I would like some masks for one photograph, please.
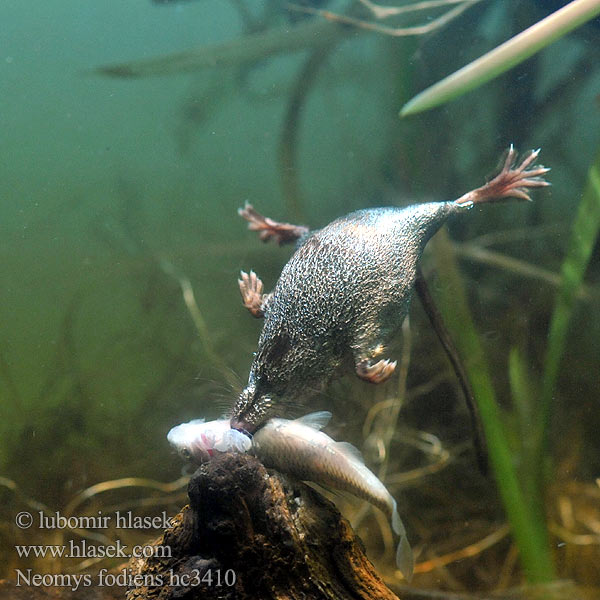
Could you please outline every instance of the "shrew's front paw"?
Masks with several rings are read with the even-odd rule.
[[[382,359],[371,365],[369,360],[363,360],[356,365],[356,374],[362,379],[368,382],[377,384],[386,381],[393,373],[398,362],[386,359]]]
[[[242,270],[240,274],[241,279],[237,279],[244,306],[248,309],[253,316],[259,318],[264,316],[264,310],[266,302],[271,294],[263,294],[263,283],[253,271],[248,274]]]

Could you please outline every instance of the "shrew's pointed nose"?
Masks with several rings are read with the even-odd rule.
[[[256,427],[254,425],[247,422],[242,419],[240,419],[233,417],[230,422],[230,426],[231,428],[239,431],[248,435],[252,435],[256,431]]]

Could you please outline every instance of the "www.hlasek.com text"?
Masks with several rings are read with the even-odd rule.
[[[71,540],[66,545],[16,545],[15,548],[19,558],[126,558],[148,558],[152,557],[163,558],[171,558],[171,548],[167,545],[135,545],[129,550],[127,545],[116,539],[115,544],[103,545],[94,545],[84,539],[78,542]]]

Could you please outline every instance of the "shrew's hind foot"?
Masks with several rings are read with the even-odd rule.
[[[531,201],[528,188],[541,187],[550,185],[542,176],[551,169],[538,165],[527,171],[529,166],[534,164],[539,154],[540,149],[532,151],[517,166],[517,153],[511,145],[508,151],[502,168],[499,174],[486,184],[465,194],[453,202],[457,205],[469,208],[474,204],[490,202],[511,197]]]
[[[263,283],[253,271],[248,274],[242,270],[240,274],[241,279],[237,279],[244,306],[249,310],[252,315],[258,318],[264,316],[266,304],[271,294],[263,294]]]
[[[359,361],[356,366],[356,374],[362,379],[368,382],[377,384],[386,381],[393,373],[398,362],[386,359],[382,359],[372,365],[369,359]]]
[[[256,211],[252,205],[246,202],[244,208],[238,209],[238,214],[249,222],[248,229],[259,232],[259,237],[263,242],[267,242],[272,239],[276,241],[279,245],[294,242],[308,233],[309,229],[307,227],[294,225],[287,223],[280,223],[262,215]]]

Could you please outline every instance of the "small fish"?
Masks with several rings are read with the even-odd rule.
[[[252,438],[230,427],[229,419],[209,421],[198,419],[173,427],[168,434],[168,440],[181,456],[198,464],[206,463],[216,452],[251,452],[267,466],[305,481],[310,481],[336,489],[343,490],[366,500],[384,512],[391,520],[393,531],[401,538],[396,553],[397,566],[407,580],[411,579],[414,567],[414,560],[405,529],[398,512],[396,501],[378,478],[365,465],[359,451],[349,443],[335,441],[320,430],[330,421],[331,413],[327,411],[319,411],[295,420],[274,418],[268,421]]]
[[[248,436],[236,430],[231,429],[229,419],[223,419],[206,422],[202,419],[196,419],[172,428],[166,436],[169,442],[183,458],[191,460],[199,464],[206,462],[213,456],[215,451],[220,452],[236,452],[243,453],[249,450],[252,442]]]
[[[391,520],[393,530],[400,538],[396,556],[397,566],[407,580],[411,579],[414,567],[414,559],[404,526],[398,513],[396,501],[378,478],[365,465],[359,451],[349,443],[335,441],[320,430],[330,421],[331,413],[327,411],[320,411],[305,416],[299,419],[291,420],[275,418],[270,420],[254,434],[252,442],[252,451],[266,466],[291,475],[302,480],[310,481],[337,489],[343,490],[366,500],[384,512]]]

